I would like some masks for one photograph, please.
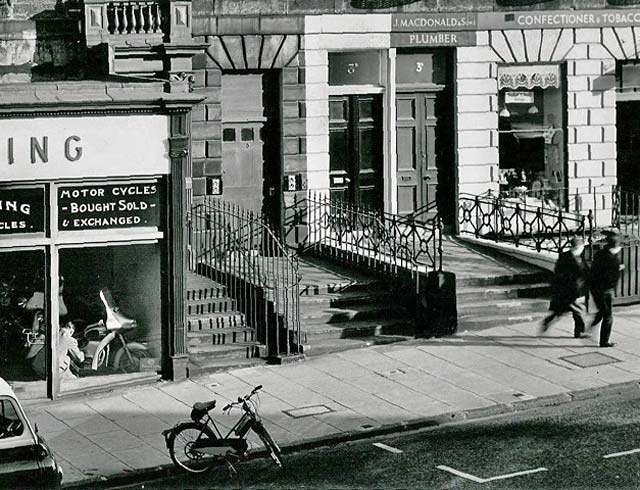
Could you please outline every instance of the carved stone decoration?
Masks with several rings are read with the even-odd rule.
[[[182,71],[184,72],[180,72],[174,73],[169,74],[169,82],[172,84],[185,84],[188,92],[193,92],[194,84],[194,77],[193,73]]]
[[[188,156],[189,152],[188,148],[182,148],[178,149],[174,149],[169,152],[169,156],[172,158],[183,158],[187,156]]]
[[[210,59],[221,69],[263,69],[282,68],[289,65],[296,56],[300,47],[300,39],[297,34],[287,35],[275,35],[212,36],[208,39],[209,47],[206,52]]]

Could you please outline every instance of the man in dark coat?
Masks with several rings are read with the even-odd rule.
[[[615,345],[609,341],[613,323],[612,310],[612,302],[615,288],[619,279],[620,273],[624,268],[621,257],[621,237],[617,229],[606,232],[606,246],[597,252],[594,257],[591,270],[591,293],[598,312],[591,323],[592,327],[602,322],[600,330],[600,347],[611,347]]]
[[[552,313],[542,321],[542,331],[545,332],[550,327],[551,323],[565,313],[571,311],[574,321],[574,338],[586,337],[584,316],[585,312],[584,305],[579,301],[586,295],[587,268],[583,258],[584,242],[581,237],[573,237],[570,243],[571,247],[569,251],[561,252],[555,266],[553,279],[551,284],[552,290],[552,298],[549,309]]]

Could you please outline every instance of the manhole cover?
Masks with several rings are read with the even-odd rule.
[[[581,354],[568,356],[560,358],[565,361],[575,365],[583,368],[604,365],[613,363],[620,362],[620,360],[616,358],[603,354],[596,352],[591,353]]]
[[[321,415],[332,412],[332,409],[324,405],[318,405],[314,406],[303,407],[282,411],[287,415],[293,418],[299,418],[312,416],[317,415]]]

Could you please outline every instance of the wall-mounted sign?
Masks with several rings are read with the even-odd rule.
[[[474,30],[477,26],[477,14],[472,12],[467,13],[415,14],[392,14],[391,32],[426,32],[449,31]]]
[[[378,51],[362,51],[360,52],[339,52],[329,53],[329,85],[335,86],[342,85],[380,85],[380,60]]]
[[[67,186],[58,188],[58,226],[61,231],[137,227],[160,227],[160,194],[161,188],[158,181],[141,183],[127,183],[103,185]]]
[[[534,93],[530,91],[506,91],[504,97],[505,95],[505,103],[510,104],[534,104]]]
[[[129,115],[123,116],[79,117],[55,117],[28,119],[0,119],[0,181],[48,180],[93,177],[130,176],[134,170],[136,175],[169,174],[170,162],[168,153],[169,117],[160,115]]]
[[[632,27],[640,24],[640,10],[615,10],[583,10],[547,11],[543,10],[524,12],[478,12],[477,25],[478,30],[509,29],[523,29],[532,28],[536,29],[555,28],[603,27],[607,26],[618,27]]]
[[[44,231],[45,217],[45,197],[44,188],[38,187],[38,188],[0,189],[0,234],[33,233],[40,233]]]
[[[453,46],[475,46],[477,43],[477,33],[474,31],[463,31],[459,32],[422,32],[406,33],[392,32],[390,36],[391,47],[430,47]]]

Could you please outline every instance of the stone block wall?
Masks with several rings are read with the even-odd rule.
[[[237,25],[233,23],[217,24],[214,30],[220,34],[195,37],[197,41],[207,45],[206,52],[194,57],[194,91],[207,98],[193,110],[192,129],[193,195],[195,199],[206,194],[206,181],[208,177],[220,177],[222,172],[222,75],[225,70],[241,73],[245,70],[279,70],[281,83],[281,144],[283,171],[285,175],[305,174],[307,166],[306,114],[303,58],[299,53],[300,39],[297,34],[271,34],[261,33],[261,23]],[[285,192],[285,207],[292,205],[295,193]],[[249,31],[242,35],[236,33],[245,28]],[[302,185],[306,187],[306,179],[302,179]],[[224,34],[225,30],[234,34]],[[269,31],[270,25],[264,31]]]

